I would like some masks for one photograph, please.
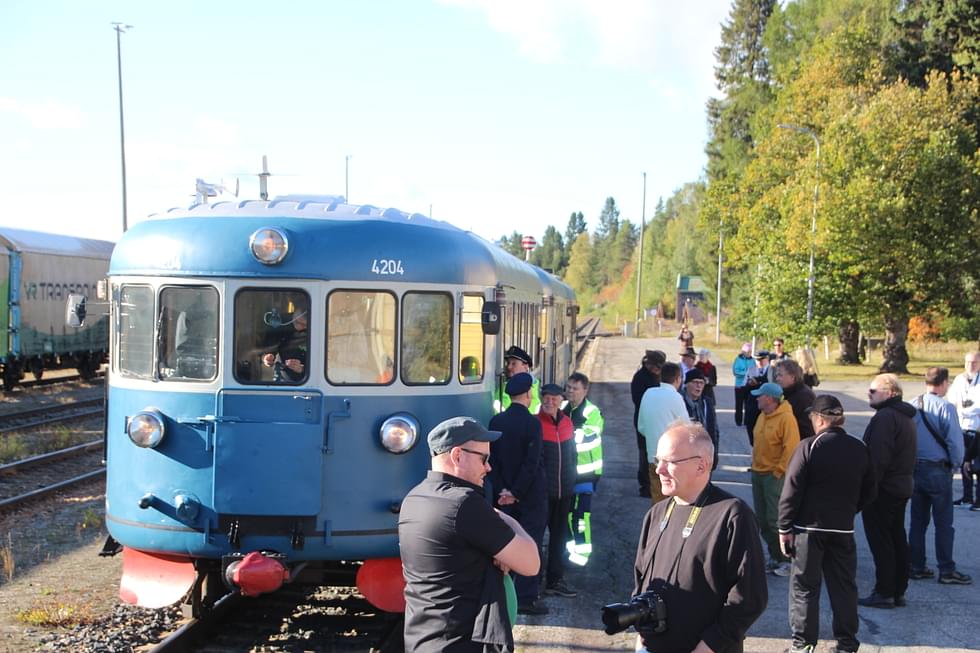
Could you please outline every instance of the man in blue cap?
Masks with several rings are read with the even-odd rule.
[[[753,446],[751,474],[754,509],[758,518],[763,539],[766,543],[769,551],[769,562],[766,568],[775,575],[784,577],[789,576],[791,569],[789,558],[781,550],[777,525],[778,517],[778,506],[786,472],[790,459],[800,441],[799,428],[790,404],[783,400],[783,390],[777,383],[767,382],[750,392],[757,400],[761,412],[755,425]]]
[[[508,617],[502,574],[509,569],[522,574],[535,575],[539,569],[538,545],[514,519],[493,509],[483,495],[483,478],[487,474],[491,443],[500,437],[500,433],[487,430],[472,417],[456,417],[440,423],[427,435],[433,468],[421,483],[411,490],[402,503],[399,518],[400,551],[405,581],[405,650],[430,652],[459,651],[483,652],[484,645],[513,648],[512,627]]]
[[[527,410],[531,400],[532,378],[528,373],[517,373],[508,380],[505,390],[512,402],[507,409],[490,420],[490,429],[503,433],[490,448],[492,469],[490,475],[494,504],[507,514],[516,519],[535,541],[540,549],[547,520],[547,483],[543,455],[543,436],[540,421]],[[548,610],[538,599],[539,584],[536,576],[516,575],[515,580],[519,614],[547,614]]]

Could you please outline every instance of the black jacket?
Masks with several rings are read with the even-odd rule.
[[[891,397],[877,406],[873,406],[876,410],[864,433],[863,439],[870,452],[879,494],[887,494],[900,499],[911,497],[913,490],[913,474],[916,456],[916,428],[914,419],[915,408],[898,397]]]
[[[543,456],[549,497],[556,498],[573,495],[577,476],[577,454],[572,421],[570,417],[558,411],[558,423],[542,411],[537,417],[542,426],[543,440]]]
[[[802,383],[798,383],[788,388],[784,389],[784,397],[790,404],[798,424],[801,442],[806,438],[815,436],[813,427],[809,417],[805,411],[815,402],[815,395],[811,388]]]
[[[703,393],[696,403],[687,393],[685,388],[681,393],[683,399],[689,416],[692,421],[702,424],[709,435],[714,446],[714,457],[712,470],[716,469],[718,464],[719,448],[719,431],[714,400]]]
[[[636,372],[633,377],[630,384],[632,400],[635,406],[633,419],[634,429],[637,424],[639,407],[645,391],[651,387],[658,387],[660,384],[659,376],[651,373],[642,365]]]
[[[870,454],[866,445],[837,427],[831,427],[814,436],[802,440],[794,452],[788,466],[779,503],[778,524],[779,532],[788,533],[797,530],[839,533],[853,532],[855,515],[875,497],[876,485]]]
[[[502,436],[490,445],[491,478],[493,495],[495,499],[502,489],[508,489],[518,500],[523,501],[545,496],[547,490],[543,454],[543,442],[541,425],[536,416],[531,415],[526,407],[521,404],[513,403],[503,412],[493,417],[489,423],[490,430],[502,432]]]

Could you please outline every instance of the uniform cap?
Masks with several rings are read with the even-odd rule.
[[[453,448],[471,441],[492,442],[498,439],[502,433],[498,431],[489,431],[473,418],[462,416],[448,419],[435,426],[428,434],[427,441],[431,455],[435,456],[449,451]]]
[[[825,394],[817,397],[812,405],[806,409],[806,413],[815,413],[826,416],[843,416],[844,412],[843,406],[837,398],[832,395]]]
[[[506,394],[510,396],[516,396],[528,392],[531,388],[533,384],[533,379],[530,374],[522,372],[514,375],[507,382],[505,389]]]
[[[529,354],[519,347],[515,345],[507,349],[504,355],[504,359],[514,358],[521,361],[530,367],[533,367],[532,359]]]
[[[758,389],[750,391],[752,395],[757,397],[765,395],[778,399],[782,398],[783,392],[782,388],[778,384],[770,382],[762,384]]]
[[[768,350],[760,350],[758,351],[757,351],[754,357],[756,359],[767,359],[771,356]]]

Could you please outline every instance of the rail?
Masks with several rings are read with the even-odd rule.
[[[600,324],[599,318],[588,318],[576,328],[576,338],[577,342],[576,349],[576,355],[575,359],[577,364],[581,361],[589,342],[593,339]]]
[[[102,414],[104,401],[101,397],[97,399],[77,401],[73,403],[54,406],[50,405],[38,408],[0,415],[0,434],[31,428],[39,426],[73,420]],[[78,408],[84,408],[97,406],[96,410],[83,411],[79,412]],[[52,415],[53,411],[62,414]]]

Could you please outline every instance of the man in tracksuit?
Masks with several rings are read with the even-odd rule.
[[[856,582],[857,558],[854,537],[855,515],[873,499],[876,489],[874,472],[867,446],[843,430],[844,412],[841,404],[833,395],[820,395],[807,411],[816,435],[803,439],[790,458],[779,503],[778,525],[780,546],[784,554],[792,558],[790,581],[790,627],[793,635],[791,653],[811,653],[815,650],[819,629],[819,603],[822,578],[826,583],[833,614],[833,630],[837,643],[836,651],[852,653],[858,650],[858,592]]]
[[[566,386],[568,398],[562,409],[570,417],[573,424],[577,458],[575,488],[569,519],[571,534],[567,546],[570,562],[584,567],[592,551],[591,524],[591,501],[602,473],[602,435],[604,427],[604,420],[598,407],[587,399],[590,381],[584,373],[576,372],[569,376]]]

